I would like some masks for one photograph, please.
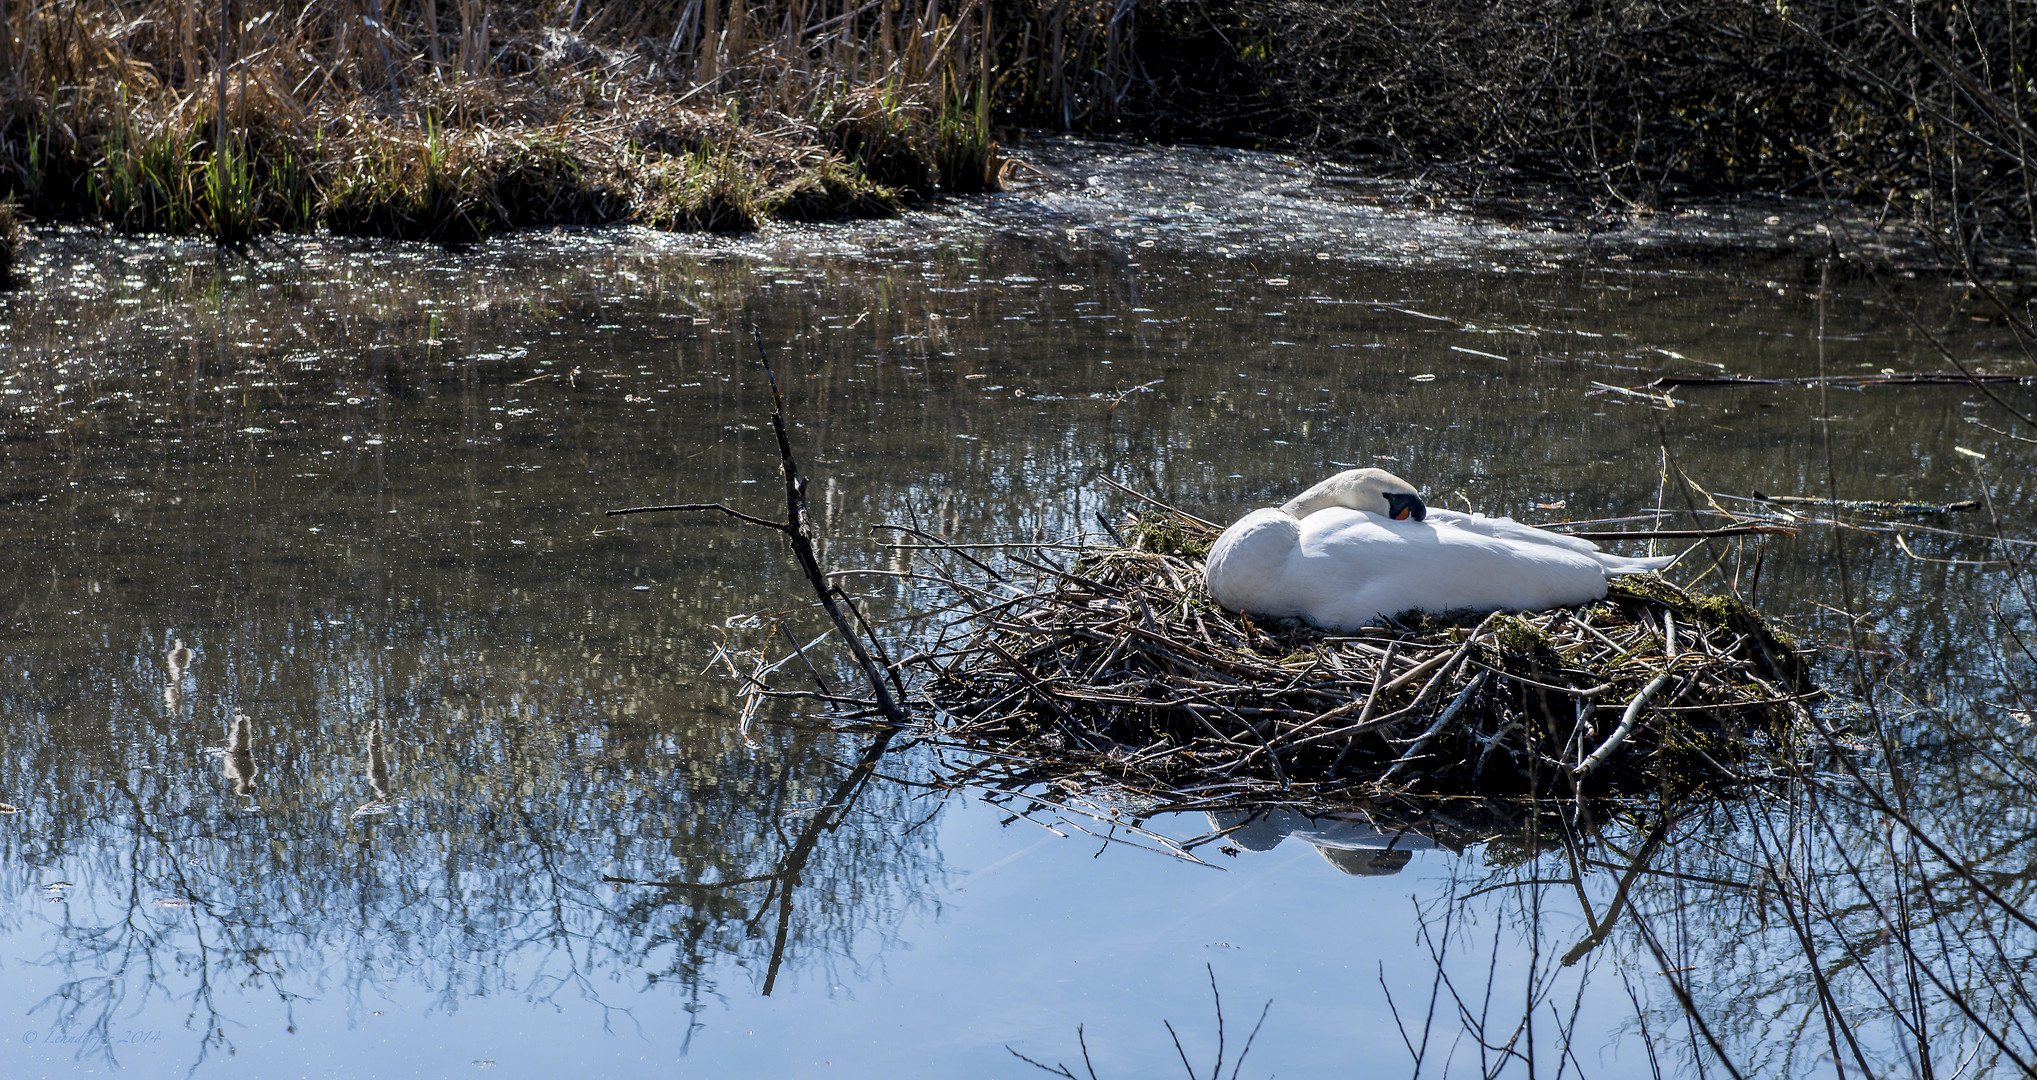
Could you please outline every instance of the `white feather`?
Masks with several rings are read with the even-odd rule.
[[[1466,610],[1537,610],[1582,604],[1604,597],[1610,577],[1664,568],[1675,558],[1629,558],[1605,553],[1588,541],[1523,525],[1511,519],[1430,509],[1425,520],[1391,519],[1385,495],[1413,495],[1413,487],[1379,470],[1356,470],[1331,478],[1280,509],[1255,509],[1223,532],[1211,549],[1205,575],[1210,594],[1226,608],[1266,617],[1299,617],[1327,629],[1352,630],[1409,609],[1438,613]]]

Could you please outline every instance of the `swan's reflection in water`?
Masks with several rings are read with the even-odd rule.
[[[1290,836],[1313,845],[1326,861],[1345,874],[1357,876],[1380,876],[1396,873],[1411,860],[1413,851],[1436,849],[1439,842],[1402,826],[1381,826],[1360,813],[1313,816],[1289,809],[1265,808],[1248,811],[1206,811],[1212,830],[1224,832],[1226,840],[1247,851],[1269,851]]]

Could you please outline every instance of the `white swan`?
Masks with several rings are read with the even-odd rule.
[[[1411,608],[1439,614],[1461,610],[1536,610],[1581,604],[1604,597],[1610,577],[1659,569],[1675,561],[1675,557],[1633,558],[1602,553],[1595,544],[1500,518],[1427,508],[1412,485],[1380,469],[1348,470],[1319,483],[1280,508],[1253,510],[1224,531],[1212,547],[1204,571],[1209,592],[1225,608],[1265,617],[1299,617],[1326,629],[1350,631]]]

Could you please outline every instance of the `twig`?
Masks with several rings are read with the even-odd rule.
[[[1667,670],[1655,676],[1628,705],[1619,724],[1611,735],[1596,749],[1572,770],[1573,778],[1581,780],[1602,764],[1631,736],[1639,716],[1650,698],[1670,680],[1671,675]]]
[[[1564,532],[1549,526],[1543,527],[1560,534],[1596,542],[1604,541],[1659,539],[1690,539],[1713,538],[1748,535],[1796,535],[1797,530],[1787,526],[1772,524],[1753,524],[1709,529]]]
[[[1127,495],[1174,515],[1183,520],[1214,532],[1220,532],[1222,527],[1205,519],[1198,517],[1131,488],[1107,476],[1099,476],[1102,482],[1123,494]]]
[[[800,476],[789,438],[783,400],[759,330],[753,325],[753,337],[771,394],[773,427],[778,445],[786,499],[786,520],[781,522],[760,518],[715,502],[636,507],[607,511],[608,516],[669,511],[716,511],[749,523],[777,530],[787,537],[795,558],[814,589],[820,603],[872,686],[878,710],[895,725],[904,726],[910,717],[887,683],[887,669],[874,658],[844,612],[845,605],[859,622],[863,620],[852,599],[828,582],[828,576],[813,548],[811,524],[805,497],[805,480]]]
[[[1489,673],[1481,670],[1459,693],[1451,703],[1386,772],[1381,778],[1382,783],[1390,780],[1407,765],[1419,758],[1428,745],[1457,715],[1488,679]]]

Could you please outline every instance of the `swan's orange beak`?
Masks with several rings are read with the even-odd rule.
[[[1411,493],[1389,493],[1384,496],[1388,504],[1390,517],[1394,520],[1424,520],[1426,516],[1426,508],[1419,496]]]

